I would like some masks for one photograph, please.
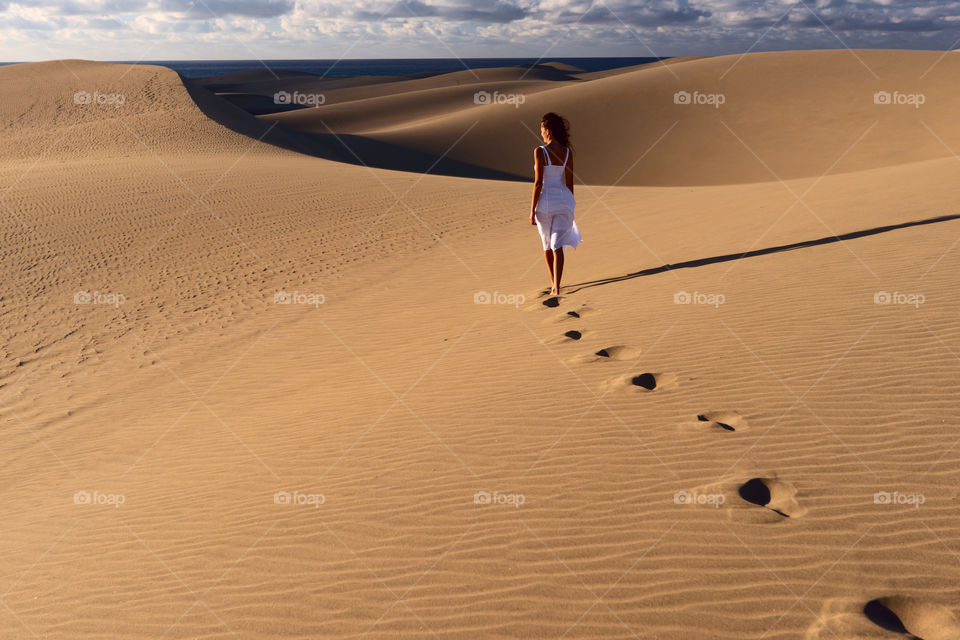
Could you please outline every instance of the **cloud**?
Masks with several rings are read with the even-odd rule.
[[[160,7],[163,12],[178,14],[191,18],[203,18],[230,16],[240,16],[256,18],[272,18],[286,14],[293,9],[293,0],[161,0]]]
[[[705,8],[699,8],[687,2],[669,2],[657,1],[638,5],[634,3],[616,3],[595,5],[585,10],[564,10],[557,18],[563,22],[573,22],[585,24],[623,24],[635,27],[650,27],[655,28],[667,25],[694,23],[703,19],[709,19],[713,13]]]
[[[117,32],[112,59],[125,58],[141,44],[137,35],[158,34],[157,54],[176,57],[249,57],[251,43],[257,43],[271,57],[338,57],[349,48],[350,55],[429,57],[470,56],[539,56],[545,46],[555,42],[554,55],[706,55],[754,50],[818,48],[834,46],[904,48],[956,48],[960,35],[960,0],[595,0],[303,0],[0,0],[0,59],[19,59],[21,43],[52,33],[65,56],[75,52],[71,45],[89,33]],[[161,34],[179,33],[179,41],[163,43]],[[219,33],[224,36],[221,48],[211,49]],[[232,48],[227,43],[243,38],[245,45]]]

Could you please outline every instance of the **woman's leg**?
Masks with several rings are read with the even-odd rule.
[[[545,259],[550,277],[551,287],[553,286],[554,278],[553,250],[547,249],[545,252]]]
[[[563,247],[554,250],[554,266],[552,272],[555,292],[559,295],[564,262],[564,256]]]

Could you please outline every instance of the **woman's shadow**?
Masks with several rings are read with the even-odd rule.
[[[697,259],[650,268],[622,275],[570,285],[565,293],[575,293],[584,289],[656,274],[683,268],[690,268],[760,256],[780,252],[834,243],[910,227],[926,225],[960,219],[960,215],[955,214],[879,227],[878,227],[806,241],[737,253]]]

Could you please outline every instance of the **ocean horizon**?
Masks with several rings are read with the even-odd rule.
[[[631,66],[663,60],[668,57],[559,57],[539,58],[418,58],[381,59],[294,59],[272,60],[174,60],[108,61],[123,64],[155,65],[169,68],[186,78],[205,78],[244,70],[267,69],[274,71],[291,71],[339,78],[365,76],[406,76],[418,74],[446,73],[471,69],[525,66],[555,62],[567,64],[591,72]],[[1,67],[22,62],[0,62]]]

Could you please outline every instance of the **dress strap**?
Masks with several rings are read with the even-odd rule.
[[[540,147],[542,149],[546,158],[547,164],[548,166],[552,166],[550,159],[549,153],[545,145]]]
[[[563,165],[565,168],[568,159],[570,150],[568,146],[566,149],[566,153],[562,167]]]

